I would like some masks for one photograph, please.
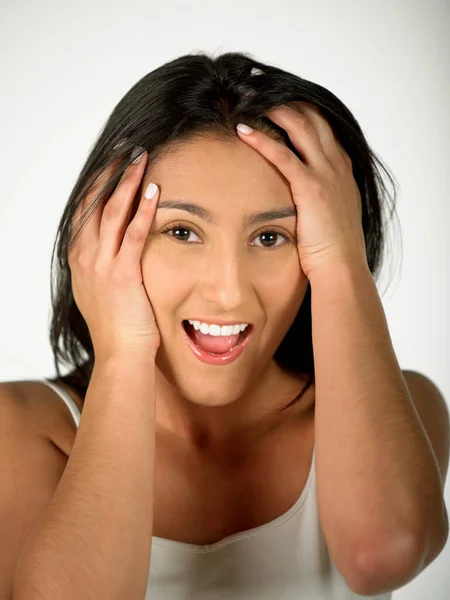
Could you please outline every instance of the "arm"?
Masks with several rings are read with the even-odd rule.
[[[154,356],[140,357],[116,357],[95,364],[73,448],[60,482],[45,512],[25,544],[15,573],[14,600],[101,598],[105,600],[128,598],[139,599],[145,597],[149,569],[153,520],[153,494],[155,438],[155,403]]]
[[[436,542],[441,550],[445,543],[447,527],[446,512],[439,469],[429,440],[416,411],[393,349],[383,308],[372,276],[367,265],[336,263],[314,273],[311,279],[313,344],[316,379],[316,462],[319,512],[330,553],[339,568],[361,593],[380,593],[400,587],[417,575],[428,547],[436,556]],[[435,540],[433,548],[429,548],[429,540]]]
[[[319,512],[327,543],[334,561],[354,590],[375,594],[401,586],[415,576],[427,561],[443,548],[448,534],[448,523],[439,468],[434,452],[394,353],[382,305],[367,263],[361,194],[353,174],[353,163],[318,106],[307,102],[296,102],[278,106],[267,113],[268,118],[285,130],[303,160],[283,144],[257,130],[237,130],[239,137],[273,163],[289,182],[297,215],[296,239],[301,269],[310,282],[312,293],[312,327],[316,396],[316,463]],[[441,437],[449,439],[443,424]]]

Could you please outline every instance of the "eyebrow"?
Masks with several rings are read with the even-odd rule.
[[[214,214],[205,208],[193,203],[189,203],[179,200],[166,200],[161,202],[157,205],[157,209],[164,208],[176,208],[197,216],[212,224],[217,225],[217,220]],[[297,212],[296,208],[293,205],[292,207],[280,208],[258,213],[245,213],[244,222],[246,226],[252,225],[270,220],[278,219],[287,217],[296,216]]]

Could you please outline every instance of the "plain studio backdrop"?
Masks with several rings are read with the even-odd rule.
[[[394,175],[398,185],[397,208],[401,228],[393,222],[388,239],[392,254],[377,284],[401,368],[420,371],[432,379],[450,403],[450,322],[449,317],[450,295],[449,108],[449,74],[450,4],[448,0],[356,0],[198,1],[80,0],[76,1],[0,1],[1,121],[0,166],[2,183],[0,213],[1,309],[0,381],[42,378],[55,375],[48,336],[50,317],[50,257],[61,213],[92,144],[117,102],[142,76],[175,57],[201,50],[214,53],[239,51],[327,87],[347,105],[359,122],[372,148]],[[396,600],[444,600],[449,587],[450,542],[438,557],[418,578],[393,594]],[[450,478],[445,488],[446,504],[450,507]]]

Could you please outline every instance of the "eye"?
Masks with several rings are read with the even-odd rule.
[[[193,235],[196,235],[194,231],[181,223],[177,223],[162,231],[163,232],[160,233],[169,235],[169,237],[175,238],[175,240],[180,242],[184,242],[187,240],[185,239],[181,239],[176,235],[170,235],[172,231],[173,232],[190,232],[195,234]],[[187,236],[185,234],[184,238],[189,237],[189,233]]]
[[[255,239],[260,238],[267,236],[268,237],[270,236],[273,240],[275,236],[278,236],[284,239],[284,243],[280,244],[277,246],[271,244],[270,246],[261,246],[267,248],[284,246],[285,244],[290,242],[290,239],[286,236],[285,235],[278,232],[276,231],[268,230],[258,234],[255,238]]]
[[[267,237],[270,245],[260,245],[256,244],[257,247],[262,247],[267,249],[274,248],[278,248],[292,242],[290,238],[283,234],[274,230],[265,230],[257,235],[254,239],[262,238],[265,237],[267,242]],[[191,228],[182,223],[175,223],[161,232],[161,233],[173,238],[177,241],[183,243],[188,242],[190,233],[197,235]],[[284,239],[283,243],[276,245],[273,244],[273,240],[277,237]],[[181,236],[179,235],[181,231]]]

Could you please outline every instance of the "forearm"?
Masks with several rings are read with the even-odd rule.
[[[414,406],[393,349],[383,308],[374,280],[367,266],[356,265],[325,269],[311,277],[313,343],[316,381],[316,460],[318,500],[321,519],[328,545],[332,554],[345,553],[345,548],[389,547],[389,545],[427,528],[437,519],[442,508],[442,490],[437,464],[430,444]]]
[[[27,542],[16,573],[14,597],[20,600],[98,598],[106,600],[129,598],[144,598],[149,569],[153,519],[154,452],[155,448],[155,404],[154,357],[148,361],[113,359],[95,365],[87,392],[79,427],[69,460],[53,497],[43,517]]]

